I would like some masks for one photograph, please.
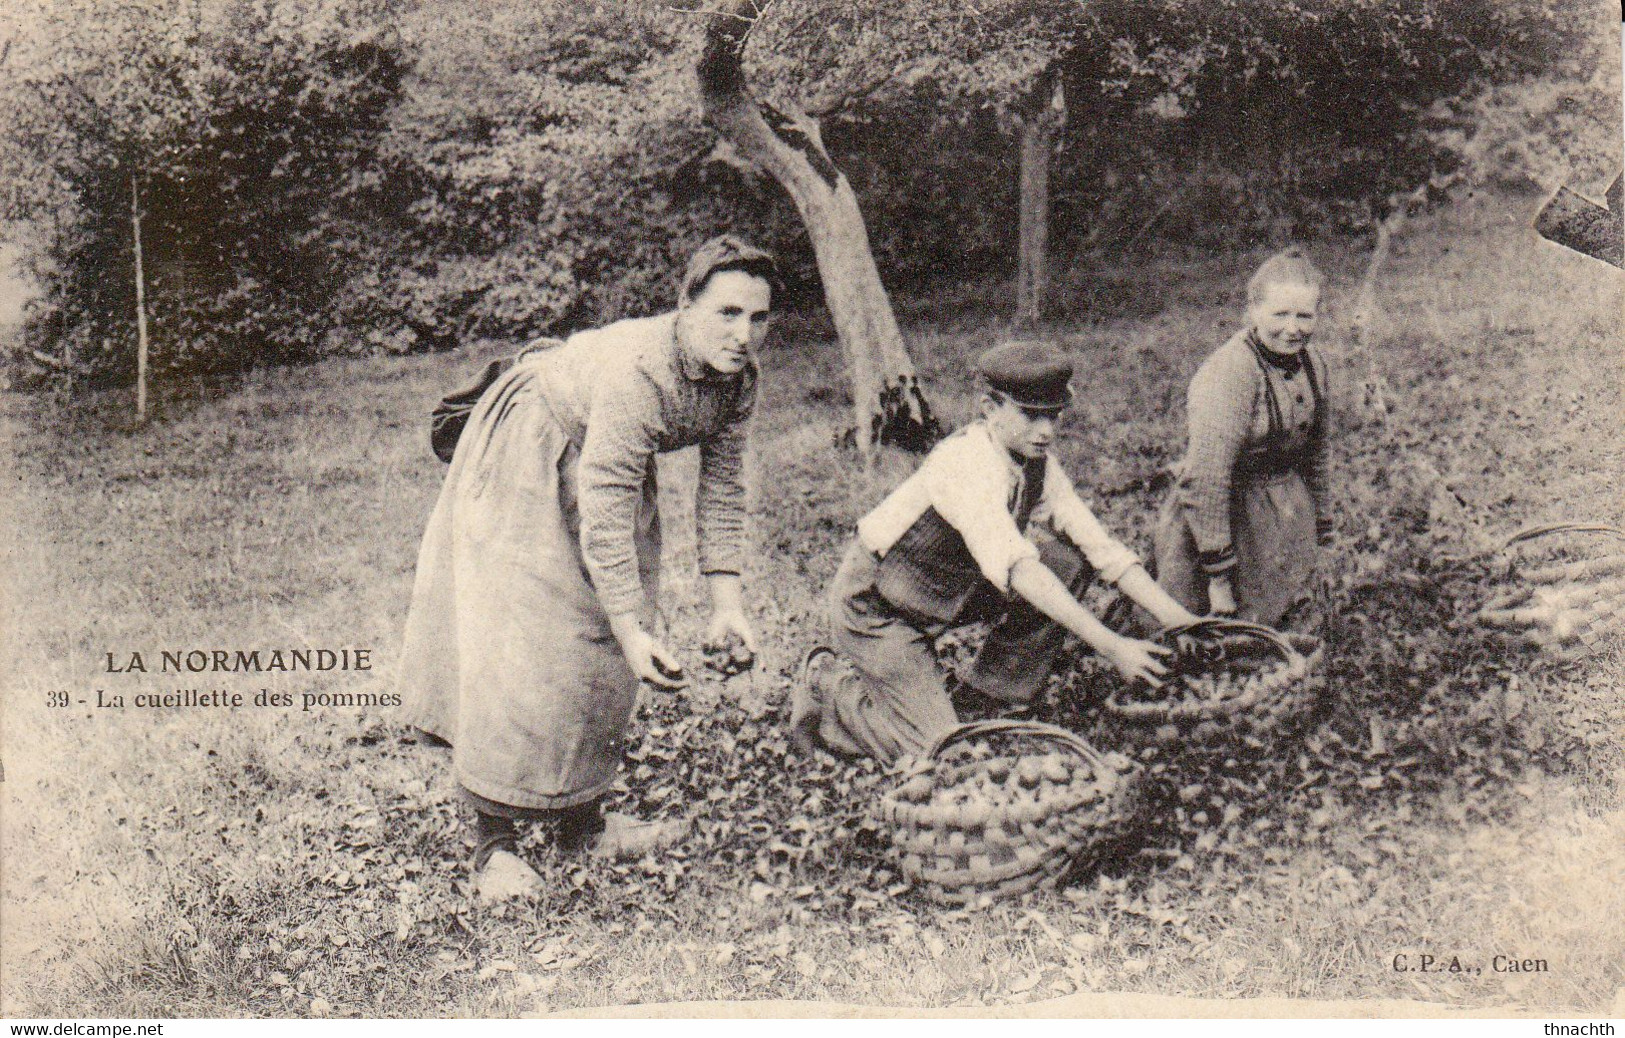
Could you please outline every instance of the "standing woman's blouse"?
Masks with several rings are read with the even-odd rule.
[[[700,444],[700,466],[696,496],[696,524],[701,573],[740,573],[743,553],[745,509],[742,464],[749,419],[755,403],[757,372],[754,359],[738,374],[722,375],[687,354],[677,342],[675,313],[625,321],[573,335],[562,347],[536,355],[535,362],[543,365],[547,400],[581,451],[577,483],[581,549],[595,590],[607,614],[635,612],[644,601],[633,536],[644,485],[653,473],[655,454]]]
[[[1307,484],[1319,525],[1328,514],[1325,499],[1328,409],[1326,369],[1313,346],[1290,358],[1273,355],[1248,331],[1236,334],[1205,361],[1190,383],[1187,404],[1189,447],[1178,478],[1181,511],[1198,548],[1201,569],[1211,577],[1229,571],[1236,563],[1231,530],[1232,486],[1239,474],[1297,471]]]

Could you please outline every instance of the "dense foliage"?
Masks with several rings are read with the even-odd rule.
[[[36,305],[26,347],[60,370],[102,381],[130,379],[135,335],[134,216],[138,211],[155,369],[204,372],[311,358],[331,351],[336,307],[378,203],[373,154],[407,67],[404,53],[373,0],[277,0],[226,4],[60,3],[41,10],[5,87],[20,166],[11,185],[13,215],[45,225],[46,250],[33,261],[47,294]]]
[[[1440,133],[1445,126],[1461,126],[1459,108],[1493,84],[1520,79],[1557,65],[1578,35],[1575,18],[1559,18],[1545,6],[1519,4],[1358,2],[1287,3],[1229,0],[1224,3],[1153,4],[1149,19],[1142,4],[1103,4],[1098,20],[1062,61],[1075,105],[1056,172],[1066,185],[1054,218],[1060,248],[1074,250],[1155,229],[1159,238],[1207,245],[1261,243],[1367,229],[1393,192],[1405,192],[1459,166],[1458,141]]]
[[[810,300],[818,287],[803,229],[777,185],[736,167],[701,123],[692,75],[702,16],[655,3],[424,3],[417,0],[199,0],[174,6],[44,3],[8,56],[2,91],[18,132],[5,144],[7,215],[28,221],[47,246],[33,257],[46,296],[35,304],[27,342],[4,345],[11,375],[127,382],[135,343],[131,188],[139,191],[154,358],[158,374],[233,370],[348,351],[443,349],[479,336],[509,340],[579,327],[669,302],[671,270],[691,244],[725,226],[746,231],[788,257],[793,292]],[[1557,178],[1568,163],[1614,164],[1613,65],[1575,43],[1589,31],[1580,0],[1316,0],[1283,4],[1263,0],[905,1],[882,8],[849,0],[782,0],[755,29],[745,61],[763,97],[818,113],[829,150],[857,187],[883,274],[893,288],[1008,276],[1014,268],[1018,155],[1012,125],[1047,69],[1064,80],[1069,116],[1058,139],[1051,232],[1058,267],[1144,243],[1241,244],[1364,229],[1392,194],[1462,165],[1478,175]]]
[[[411,90],[396,111],[384,146],[387,159],[411,205],[390,245],[390,261],[368,275],[359,296],[375,308],[365,322],[379,332],[398,327],[389,344],[397,348],[448,346],[470,332],[514,338],[585,321],[669,295],[669,271],[682,252],[721,219],[672,202],[672,192],[710,147],[688,87],[691,63],[673,24],[628,10],[545,4],[498,7],[471,5],[426,5],[406,20],[404,30],[418,58]]]

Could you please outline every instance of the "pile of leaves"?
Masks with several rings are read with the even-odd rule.
[[[1586,768],[1591,752],[1604,744],[1600,728],[1577,721],[1563,706],[1570,697],[1563,684],[1574,667],[1511,649],[1465,620],[1486,593],[1482,568],[1451,559],[1438,568],[1415,556],[1390,575],[1321,592],[1324,692],[1317,711],[1292,744],[1235,741],[1227,753],[1153,740],[1137,752],[1161,793],[1146,832],[1142,856],[1161,861],[1187,853],[1258,845],[1260,835],[1275,831],[1289,839],[1312,835],[1351,811],[1457,824],[1506,816],[1508,788],[1534,772],[1563,773]],[[1088,658],[1054,679],[1038,710],[1039,717],[1082,730],[1107,749],[1125,735],[1103,717],[1098,705],[1120,685],[1114,673]],[[1536,709],[1530,695],[1537,688],[1550,694]]]
[[[686,946],[671,953],[709,975],[736,977],[740,992],[834,982],[841,970],[797,950],[809,935],[861,930],[927,948],[979,914],[1052,950],[1053,983],[1090,984],[1094,949],[1142,926],[1200,948],[1207,921],[1257,897],[1260,881],[1295,882],[1290,865],[1309,851],[1336,883],[1356,889],[1405,856],[1416,831],[1504,818],[1533,772],[1583,768],[1604,739],[1605,711],[1588,718],[1552,712],[1565,671],[1507,653],[1469,625],[1447,628],[1428,620],[1417,599],[1446,613],[1479,594],[1477,580],[1452,570],[1352,585],[1327,600],[1326,702],[1291,752],[1188,759],[1158,744],[1140,763],[1170,776],[1141,818],[1144,828],[1058,892],[1033,892],[1020,901],[948,917],[908,884],[872,810],[895,779],[874,763],[799,754],[786,738],[791,668],[775,665],[724,680],[703,676],[682,695],[653,697],[644,705],[612,807],[646,817],[692,816],[694,834],[670,853],[616,863],[555,853],[535,831],[524,849],[547,883],[541,900],[491,909],[474,902],[467,865],[472,833],[441,758],[376,720],[335,721],[332,741],[345,744],[373,795],[339,805],[320,788],[288,788],[271,767],[218,776],[240,792],[241,820],[221,830],[218,855],[175,864],[181,878],[169,895],[185,919],[149,955],[136,982],[162,1000],[211,982],[240,985],[213,996],[262,1010],[341,1014],[376,1003],[407,973],[432,997],[454,1001],[480,982],[533,1002],[567,977],[595,977],[616,940],[680,933]],[[1104,751],[1112,749],[1095,704],[1119,684],[1115,675],[1087,657],[1062,667],[1038,702],[1039,717],[1083,732]],[[252,839],[267,869],[252,879],[229,866]],[[1114,920],[1111,934],[1073,929],[1067,918]],[[1034,990],[1052,971],[998,983]],[[215,876],[207,885],[187,880],[187,869]],[[774,642],[795,628],[781,624],[765,637]],[[788,659],[783,646],[771,645],[767,658]]]

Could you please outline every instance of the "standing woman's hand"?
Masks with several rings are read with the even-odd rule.
[[[660,641],[644,630],[633,613],[611,617],[611,627],[629,666],[639,679],[662,691],[675,691],[687,686],[687,680],[679,661]]]
[[[758,650],[754,633],[742,609],[725,608],[713,612],[702,648],[707,657],[707,664],[727,676],[743,672],[754,666]]]
[[[749,670],[754,664],[758,652],[755,636],[744,610],[741,580],[737,573],[716,572],[707,575],[712,606],[711,617],[702,647],[708,666],[727,677]]]
[[[1235,616],[1239,610],[1234,595],[1233,585],[1229,574],[1211,577],[1208,584],[1209,614],[1217,616]]]
[[[1172,650],[1156,643],[1118,636],[1100,652],[1128,682],[1142,681],[1154,688],[1159,688],[1168,669],[1161,660],[1172,655]]]

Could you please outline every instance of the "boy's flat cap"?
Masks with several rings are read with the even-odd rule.
[[[1069,403],[1073,395],[1070,382],[1074,367],[1070,357],[1048,344],[1032,340],[1015,340],[1002,343],[983,353],[977,363],[978,370],[990,388],[1003,394],[1025,410],[1042,411],[1058,411]]]

